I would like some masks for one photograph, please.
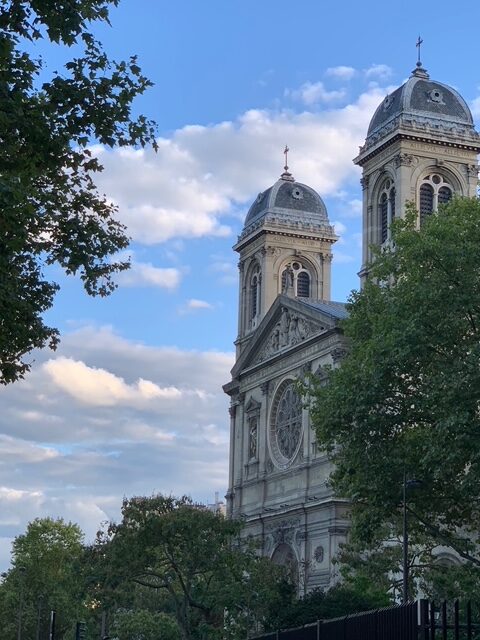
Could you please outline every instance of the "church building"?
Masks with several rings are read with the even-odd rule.
[[[337,239],[322,198],[310,187],[295,180],[287,166],[277,182],[257,196],[249,211],[234,249],[239,253],[239,299],[236,362],[232,370],[232,380],[223,387],[230,398],[230,450],[227,513],[231,517],[244,519],[246,535],[255,537],[263,554],[291,568],[302,594],[316,587],[330,587],[338,578],[337,569],[332,560],[348,533],[348,502],[334,495],[328,485],[331,463],[316,438],[295,383],[310,373],[326,379],[328,368],[339,366],[347,348],[339,323],[348,315],[343,303],[330,301],[332,246]],[[359,275],[362,282],[367,276],[372,256],[371,247],[389,244],[391,220],[404,214],[406,203],[412,200],[419,212],[418,224],[454,195],[476,196],[480,139],[467,104],[455,89],[431,79],[419,61],[408,81],[384,99],[372,117],[365,143],[354,162],[363,169],[363,261]]]

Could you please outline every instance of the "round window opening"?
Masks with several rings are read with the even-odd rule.
[[[294,381],[286,380],[280,386],[274,400],[270,421],[269,440],[272,456],[277,467],[282,468],[288,467],[294,460],[298,452],[302,438],[302,403],[301,398],[296,390]]]

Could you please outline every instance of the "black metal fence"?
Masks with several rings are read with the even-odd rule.
[[[418,601],[329,620],[321,620],[296,629],[280,630],[251,638],[251,640],[480,640],[480,623],[477,612],[473,615],[471,602],[466,603],[462,608],[457,600],[451,605],[445,602],[438,606],[427,600]]]

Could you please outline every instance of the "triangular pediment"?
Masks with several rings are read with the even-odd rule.
[[[338,323],[339,318],[333,309],[330,313],[328,306],[324,304],[318,308],[297,298],[293,298],[283,295],[279,295],[257,329],[250,343],[238,360],[231,372],[234,378],[243,370],[264,362],[285,352],[302,343],[335,327]]]

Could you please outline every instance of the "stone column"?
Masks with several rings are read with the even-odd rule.
[[[234,485],[234,470],[235,448],[236,441],[235,434],[235,428],[236,406],[232,403],[229,408],[230,422],[230,437],[229,460],[229,480],[228,491],[226,495],[227,505],[227,516],[231,518],[233,507]]]

